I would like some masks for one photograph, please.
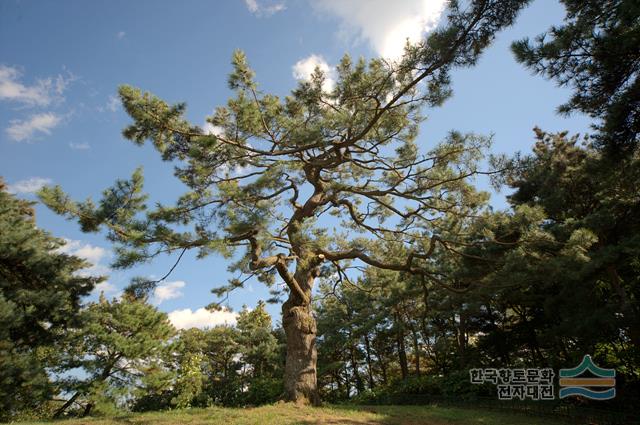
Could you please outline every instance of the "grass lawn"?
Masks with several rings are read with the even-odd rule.
[[[141,425],[164,424],[168,425],[189,424],[262,425],[289,425],[298,424],[303,425],[338,424],[351,425],[394,425],[398,424],[417,425],[469,425],[474,424],[497,425],[560,425],[566,423],[548,418],[536,418],[528,416],[487,410],[430,406],[329,406],[320,408],[300,407],[290,404],[276,404],[262,407],[244,409],[224,408],[190,409],[129,415],[111,418],[95,418],[64,420],[52,422],[21,422],[22,425],[31,424],[50,424],[69,425],[92,424],[96,425],[113,424],[132,424]]]

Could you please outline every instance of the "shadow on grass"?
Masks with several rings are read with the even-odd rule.
[[[386,425],[404,424],[409,425],[512,425],[566,425],[566,421],[558,418],[540,417],[519,413],[515,413],[479,408],[430,405],[390,405],[362,406],[345,404],[332,406],[335,411],[340,411],[352,413],[361,412],[374,413],[381,416],[378,421],[360,422],[353,423],[364,423]]]

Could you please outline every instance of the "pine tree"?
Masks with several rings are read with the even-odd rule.
[[[65,354],[66,358],[60,369],[82,368],[87,377],[75,377],[69,378],[65,388],[69,392],[75,391],[72,397],[57,410],[54,417],[59,417],[74,403],[80,400],[84,400],[83,416],[88,415],[95,405],[100,405],[106,407],[130,398],[133,389],[144,386],[149,381],[157,385],[159,379],[163,380],[169,385],[172,380],[172,374],[163,366],[164,351],[168,345],[168,340],[175,332],[166,315],[144,301],[126,296],[119,300],[115,299],[110,301],[102,295],[97,303],[91,303],[83,312],[83,326],[68,330],[68,346]]]
[[[117,181],[98,204],[73,202],[59,188],[42,190],[41,199],[56,212],[78,220],[85,232],[107,227],[110,239],[117,243],[118,267],[130,266],[161,254],[196,249],[200,258],[216,252],[230,257],[238,246],[246,249],[244,257],[230,268],[272,285],[277,277],[287,285],[288,297],[282,307],[282,321],[287,340],[287,356],[284,376],[286,400],[318,404],[315,339],[317,326],[311,311],[311,296],[316,278],[354,260],[375,267],[421,274],[435,280],[424,265],[437,246],[447,245],[433,234],[443,213],[464,215],[468,205],[481,202],[466,180],[479,172],[478,162],[488,144],[487,138],[452,133],[443,143],[427,152],[420,152],[416,140],[424,106],[437,107],[450,96],[449,71],[454,67],[472,67],[500,29],[511,24],[526,0],[476,0],[463,10],[455,1],[450,4],[448,22],[416,46],[408,46],[403,60],[394,64],[381,59],[353,61],[346,55],[337,67],[337,82],[332,90],[324,91],[326,77],[319,69],[284,99],[260,91],[243,53],[235,52],[229,86],[236,94],[207,121],[217,130],[212,135],[185,121],[185,104],[170,105],[153,95],[128,86],[120,87],[120,98],[133,123],[124,130],[124,136],[139,145],[150,139],[164,160],[177,163],[175,175],[190,189],[173,205],[147,209],[142,191],[142,172],[137,170],[130,181]],[[370,254],[374,239],[384,239],[405,247],[409,257],[397,262]],[[341,229],[332,232],[321,219],[331,213],[341,221]],[[232,280],[219,294],[243,285],[243,280]]]
[[[0,178],[0,420],[8,419],[17,412],[35,407],[51,396],[53,389],[45,368],[54,357],[52,348],[61,338],[66,327],[76,325],[82,296],[86,295],[104,278],[96,277],[83,277],[78,273],[90,265],[82,259],[59,251],[65,242],[36,227],[32,203],[18,199],[6,191],[6,187]]]
[[[250,310],[245,307],[239,314],[237,320],[237,327],[239,331],[239,341],[241,346],[240,350],[242,354],[242,361],[250,366],[252,377],[260,377],[271,376],[278,368],[278,341],[272,332],[271,317],[265,309],[265,303],[260,300],[255,309]]]
[[[521,159],[508,178],[509,185],[516,190],[509,199],[516,206],[541,207],[546,215],[544,229],[561,243],[557,258],[548,265],[555,265],[555,269],[549,269],[544,275],[548,282],[555,277],[558,289],[537,294],[544,302],[547,315],[556,309],[555,315],[572,324],[570,329],[558,329],[558,334],[574,337],[590,349],[599,344],[609,344],[614,357],[627,359],[630,364],[637,363],[640,353],[640,306],[638,302],[640,283],[640,231],[638,187],[640,183],[640,154],[636,152],[613,164],[587,140],[581,145],[577,136],[568,137],[566,132],[552,134],[536,129],[537,141],[532,155]],[[561,299],[572,298],[574,307],[568,307]],[[538,270],[529,270],[530,275],[539,274],[541,265],[537,264]],[[550,295],[559,292],[558,299],[554,301]]]

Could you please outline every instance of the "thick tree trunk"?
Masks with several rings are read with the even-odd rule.
[[[317,388],[316,362],[317,364],[316,337],[317,330],[315,318],[313,317],[310,304],[302,299],[292,291],[289,298],[282,306],[283,320],[283,326],[285,331],[287,343],[287,350],[284,379],[285,393],[285,400],[301,404],[319,405],[320,401]],[[308,285],[307,292],[310,297],[311,285]]]

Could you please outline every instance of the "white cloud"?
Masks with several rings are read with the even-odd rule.
[[[122,39],[125,38],[126,34],[126,32],[124,31],[119,31],[116,35],[116,36],[118,39]]]
[[[159,285],[154,289],[153,296],[153,303],[157,305],[167,300],[179,298],[183,296],[183,293],[179,290],[187,284],[183,281],[174,281],[172,282],[165,282]]]
[[[98,295],[102,293],[107,297],[113,296],[118,298],[121,292],[115,285],[107,281],[105,281],[100,283],[95,286],[92,292],[94,295]]]
[[[203,132],[208,135],[211,135],[222,136],[224,132],[224,130],[222,127],[214,125],[209,122],[205,122],[203,126]]]
[[[87,260],[93,264],[98,264],[102,258],[106,255],[107,251],[103,248],[87,244],[80,247],[75,250],[74,254],[78,256]]]
[[[331,91],[335,86],[335,72],[333,68],[329,66],[329,65],[322,56],[313,54],[300,60],[293,65],[292,69],[293,75],[297,80],[308,81],[310,80],[312,74],[317,67],[325,74],[325,80],[322,87],[324,91]]]
[[[247,7],[251,13],[255,13],[258,12],[259,8],[258,4],[256,0],[245,0],[245,3]]]
[[[59,252],[80,257],[84,259],[91,264],[91,266],[82,270],[79,274],[83,276],[92,275],[102,275],[107,274],[110,270],[108,266],[102,263],[103,260],[110,255],[110,251],[101,247],[91,245],[80,240],[64,239],[66,244],[58,249]]]
[[[51,130],[60,124],[62,118],[58,115],[52,112],[48,112],[31,115],[31,117],[25,120],[11,120],[10,125],[5,131],[11,139],[19,142],[31,139],[36,133],[51,134]]]
[[[48,178],[34,177],[25,180],[21,180],[15,183],[8,186],[8,192],[15,194],[24,194],[33,193],[39,190],[44,186],[52,183],[52,180]]]
[[[169,313],[168,317],[171,323],[178,329],[186,329],[195,327],[202,328],[213,327],[219,325],[235,325],[238,314],[227,310],[214,311],[210,311],[204,308],[200,308],[194,311],[188,308],[189,309],[176,310]]]
[[[90,149],[90,145],[89,144],[85,142],[81,143],[77,143],[69,142],[69,146],[71,149],[78,150],[86,150]]]
[[[312,4],[319,10],[337,16],[342,21],[341,34],[348,38],[355,38],[359,41],[366,40],[376,52],[383,57],[390,59],[398,59],[402,54],[407,39],[413,43],[419,41],[425,33],[435,28],[447,4],[447,0],[398,0],[394,1],[384,0],[320,0]]]
[[[268,17],[274,14],[286,9],[286,7],[283,1],[271,0],[245,0],[245,4],[250,12],[255,15],[259,17]]]
[[[63,100],[62,95],[70,83],[77,78],[69,72],[67,76],[60,75],[36,80],[33,85],[26,85],[21,82],[22,73],[16,68],[3,65],[0,65],[0,100],[10,101],[20,103],[27,106],[46,106],[57,100]]]

